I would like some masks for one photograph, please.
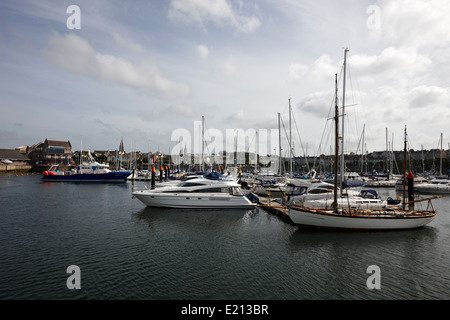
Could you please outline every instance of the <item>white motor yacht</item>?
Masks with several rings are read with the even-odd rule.
[[[450,179],[442,178],[435,178],[426,183],[419,184],[414,187],[415,191],[425,194],[450,194]]]
[[[181,208],[253,208],[257,205],[253,203],[244,195],[239,184],[232,181],[212,180],[202,178],[198,178],[180,182],[181,183],[162,187],[151,190],[141,190],[132,192],[134,198],[135,197],[148,206],[155,207]]]
[[[304,204],[304,202],[310,200],[333,199],[334,191],[334,185],[326,182],[320,182],[318,183],[314,183],[308,186],[307,190],[300,194],[293,196],[290,200],[298,204]],[[343,192],[344,195],[355,196],[359,195],[359,191],[350,189],[344,189]],[[339,189],[338,187],[338,192],[340,192]]]

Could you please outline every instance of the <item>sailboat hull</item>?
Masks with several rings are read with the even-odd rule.
[[[395,211],[370,211],[371,213],[344,214],[334,213],[330,211],[317,210],[299,206],[289,208],[289,217],[295,225],[317,228],[337,229],[348,230],[388,230],[409,229],[420,228],[430,223],[434,218],[437,212],[433,211],[418,212],[414,214],[395,213]]]

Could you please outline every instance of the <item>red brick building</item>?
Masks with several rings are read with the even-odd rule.
[[[71,145],[70,141],[66,141],[50,140],[47,139],[43,142],[41,142],[30,147],[27,147],[27,154],[29,158],[33,164],[56,164],[69,165],[71,161]]]

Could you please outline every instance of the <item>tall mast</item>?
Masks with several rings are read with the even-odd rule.
[[[337,73],[335,76],[335,132],[335,151],[334,172],[334,194],[333,211],[337,213],[337,196],[338,176],[338,168],[339,146],[339,115],[338,98],[337,93],[338,95]]]
[[[202,116],[202,148],[201,165],[201,171],[204,172],[204,116]]]
[[[364,146],[365,142],[364,143],[365,135],[365,123],[363,126],[362,136],[361,151],[362,155],[361,160],[361,173],[365,172],[364,171],[364,154],[365,150]]]
[[[345,108],[345,102],[346,80],[346,70],[347,52],[350,50],[347,48],[345,48],[344,53],[343,77],[343,88],[342,109],[342,124],[341,145],[341,161],[340,165],[341,185],[340,191],[341,197],[343,192],[344,178],[345,167],[344,158],[344,126],[345,120],[344,122]]]
[[[392,133],[392,135],[390,147],[390,171],[391,175],[393,175],[394,169],[394,162],[395,158],[393,150],[394,140],[394,133]]]
[[[259,145],[259,141],[258,130],[256,130],[256,134],[255,151],[256,153],[255,158],[256,156],[255,165],[255,175],[258,171],[258,159]]]
[[[441,132],[440,143],[441,147],[440,156],[440,177],[442,177],[442,169],[443,153],[443,135]]]
[[[292,160],[293,162],[292,155],[292,140],[291,123],[291,107],[290,100],[291,100],[289,97],[289,147],[290,165],[290,176],[292,179]]]
[[[407,134],[406,127],[405,125],[404,144],[404,148],[403,167],[403,190],[402,209],[405,210],[406,208],[406,166],[407,160],[406,162],[407,150]]]
[[[82,164],[82,137],[81,137],[80,152],[80,167]]]
[[[281,151],[282,153],[281,142],[281,128],[280,113],[278,113],[278,123],[279,141],[279,175],[281,176],[282,169],[281,168],[282,160],[282,156]]]
[[[388,128],[386,128],[386,166],[387,178],[389,181],[391,172],[389,170],[389,155],[388,138]]]

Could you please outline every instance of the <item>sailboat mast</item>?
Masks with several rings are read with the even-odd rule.
[[[337,73],[335,76],[335,132],[335,152],[334,173],[334,194],[333,211],[337,213],[337,196],[338,176],[338,168],[339,146],[339,117],[338,96],[338,88]]]
[[[279,175],[281,176],[282,171],[281,167],[282,161],[282,156],[281,151],[282,153],[281,142],[281,117],[279,112],[278,114],[278,124],[279,142]]]
[[[345,102],[346,80],[346,72],[347,52],[350,50],[347,48],[345,48],[344,53],[343,77],[343,88],[342,109],[342,124],[341,145],[341,161],[340,165],[341,185],[340,191],[341,197],[343,192],[344,178],[345,167],[344,158],[344,126],[345,120],[344,122],[345,108]]]
[[[290,101],[291,99],[289,97],[289,147],[290,165],[290,176],[292,179],[292,160],[293,162],[292,155],[292,139],[291,122],[291,105]]]
[[[365,124],[363,125],[362,138],[361,151],[362,155],[361,160],[361,175],[364,171],[364,166],[365,144],[364,138],[365,140]]]
[[[407,134],[406,127],[405,125],[404,143],[404,147],[403,166],[403,190],[402,209],[405,210],[406,208],[406,166],[407,160],[406,162],[407,150]]]
[[[442,177],[442,169],[443,153],[443,133],[441,133],[440,142],[441,149],[440,154],[440,177]]]
[[[202,148],[201,165],[201,171],[204,172],[204,116],[202,116]]]
[[[81,137],[80,152],[80,163],[79,163],[81,167],[82,163],[82,137]]]
[[[387,178],[389,181],[391,172],[389,170],[389,161],[390,155],[389,157],[388,136],[388,128],[384,128],[386,129],[386,161],[386,168]]]
[[[258,130],[256,130],[256,134],[255,151],[256,152],[255,159],[255,175],[258,171],[258,162],[259,142]]]

